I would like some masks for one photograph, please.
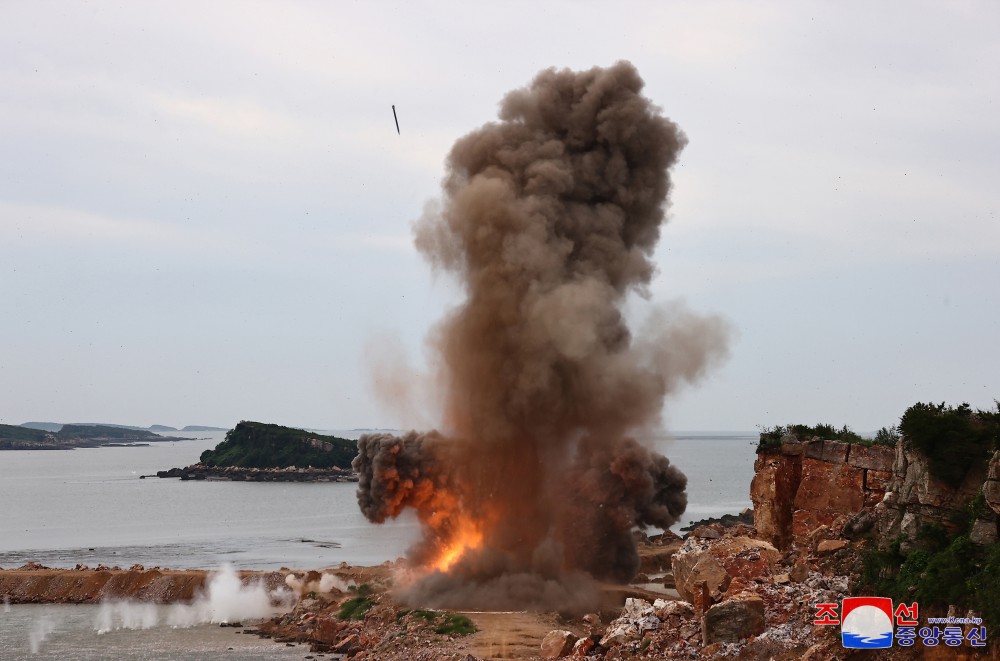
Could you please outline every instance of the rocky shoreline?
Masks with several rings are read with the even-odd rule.
[[[335,467],[329,468],[297,467],[275,468],[215,467],[197,464],[183,468],[176,468],[157,472],[155,478],[178,478],[182,480],[246,481],[255,482],[358,482],[358,476],[354,471]],[[141,479],[152,476],[143,475]]]
[[[389,562],[377,567],[328,570],[337,580],[327,583],[320,572],[242,572],[243,581],[265,580],[268,586],[299,586],[294,609],[244,630],[283,643],[308,645],[313,653],[335,653],[347,658],[389,661],[571,658],[616,661],[628,659],[733,659],[791,661],[795,659],[998,659],[998,645],[990,638],[986,648],[899,646],[877,651],[844,649],[839,627],[815,625],[816,603],[838,603],[847,596],[872,593],[863,576],[864,557],[890,543],[919,544],[919,531],[928,524],[950,526],[972,497],[981,499],[969,537],[975,546],[995,545],[1000,497],[1000,451],[958,485],[949,485],[932,478],[925,457],[906,445],[870,446],[821,439],[788,437],[758,454],[751,491],[754,510],[698,522],[683,539],[668,531],[656,536],[637,535],[640,571],[629,586],[603,586],[603,603],[591,613],[575,617],[556,613],[463,613],[405,608],[393,599],[392,586],[399,566]],[[30,565],[0,572],[0,598],[16,603],[85,603],[125,598],[162,602],[190,600],[204,585],[208,572],[174,572],[140,567],[55,570]],[[262,481],[350,480],[354,475],[339,469],[236,469],[195,466],[159,474],[184,479],[256,479]],[[920,619],[950,615],[976,617],[975,613],[921,607]]]
[[[93,568],[78,564],[75,569],[56,569],[30,562],[16,569],[0,570],[0,601],[13,604],[96,604],[104,601],[129,600],[159,603],[189,602],[205,587],[207,578],[211,572],[204,570],[172,570],[156,567],[148,569],[138,564],[126,569],[101,565]],[[241,571],[240,576],[244,584],[262,580],[270,590],[284,584],[284,572]]]

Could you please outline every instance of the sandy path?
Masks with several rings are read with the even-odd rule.
[[[549,613],[515,612],[511,613],[499,612],[467,612],[462,613],[474,621],[480,631],[468,639],[468,652],[483,659],[524,660],[540,658],[540,644],[545,635],[553,629],[567,629],[578,635],[586,634],[582,630],[560,623],[556,615]]]

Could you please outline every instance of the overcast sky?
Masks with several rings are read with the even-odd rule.
[[[968,402],[986,409],[1000,394],[1000,7],[997,3],[527,2],[478,3],[294,2],[7,2],[0,10],[0,423],[39,420],[230,426],[242,418],[326,428],[420,424],[378,406],[368,366],[372,359],[399,352],[418,369],[425,361],[424,336],[459,296],[454,284],[433,274],[412,246],[410,225],[439,193],[446,153],[455,139],[495,117],[500,98],[547,67],[587,68],[630,59],[646,81],[646,92],[687,134],[651,294],[655,303],[681,299],[698,311],[723,315],[736,330],[729,360],[699,385],[667,403],[663,416],[668,429],[739,430],[789,422],[848,424],[862,432],[891,424],[914,401]],[[398,108],[401,136],[393,124],[391,104]]]

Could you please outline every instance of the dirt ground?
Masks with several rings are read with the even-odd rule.
[[[560,622],[555,614],[547,613],[515,612],[488,612],[484,613],[465,612],[460,613],[470,618],[480,630],[467,639],[467,651],[477,657],[487,660],[521,660],[538,659],[542,640],[547,633],[554,629],[567,629],[579,636],[589,633],[578,626],[569,626]]]

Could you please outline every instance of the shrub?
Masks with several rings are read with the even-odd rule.
[[[883,427],[877,431],[872,441],[873,445],[879,445],[894,446],[900,438],[899,428],[896,425],[891,427]]]
[[[338,613],[339,618],[345,620],[363,620],[366,613],[375,605],[374,601],[366,596],[358,596],[345,601],[341,606]]]
[[[994,544],[984,551],[972,543],[966,534],[959,534],[937,549],[915,549],[904,555],[900,550],[900,539],[895,540],[888,551],[870,550],[862,554],[863,568],[858,591],[892,597],[897,600],[918,601],[922,608],[943,611],[950,606],[956,606],[961,610],[972,608],[980,613],[988,626],[996,626],[1000,621],[1000,544]],[[931,531],[930,536],[936,536],[936,531]]]
[[[441,624],[435,629],[435,633],[445,635],[468,635],[477,632],[478,628],[468,617],[452,613],[446,613]]]
[[[417,609],[400,611],[397,615],[397,621],[401,620],[408,615],[412,618],[421,619],[431,625],[435,625],[434,632],[441,635],[468,635],[478,631],[476,625],[467,617],[453,613]]]
[[[814,426],[799,424],[790,424],[785,426],[765,427],[761,428],[757,451],[762,452],[780,446],[782,437],[786,435],[791,435],[803,440],[815,437],[826,440],[835,440],[866,445],[873,445],[873,441],[865,438],[851,430],[846,425],[839,429],[830,424],[818,424]]]
[[[937,478],[952,486],[958,486],[972,467],[984,465],[992,451],[1000,447],[1000,403],[997,412],[973,411],[967,402],[955,408],[944,404],[918,403],[909,408],[902,416],[899,427],[906,442],[929,458],[929,470]]]

